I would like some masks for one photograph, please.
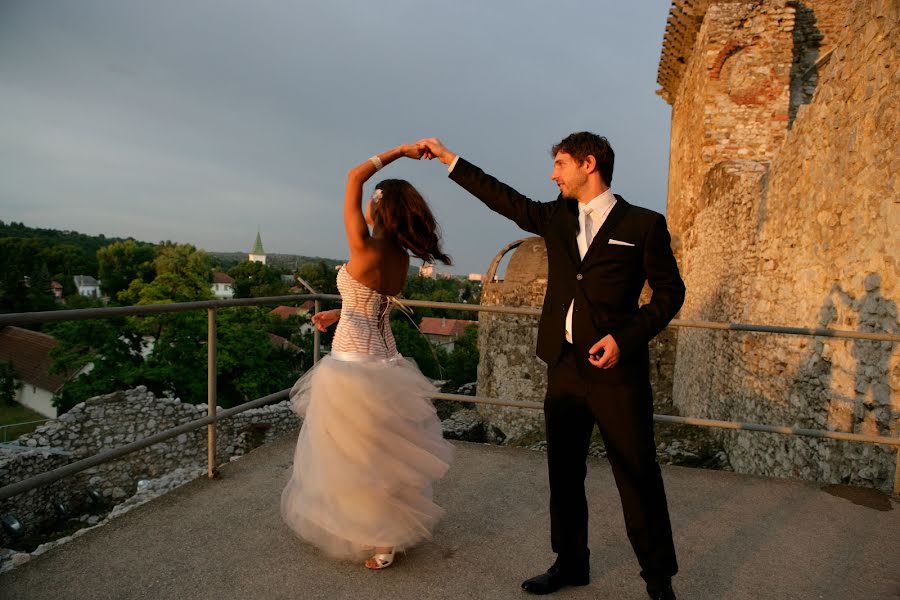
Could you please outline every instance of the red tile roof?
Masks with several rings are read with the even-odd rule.
[[[422,333],[428,335],[436,335],[457,337],[463,334],[466,327],[477,323],[477,321],[441,318],[437,317],[424,317],[419,326]]]
[[[289,350],[295,353],[300,352],[300,348],[285,338],[272,333],[268,333],[269,338],[271,343],[277,348],[284,350]]]
[[[26,383],[54,393],[58,391],[69,378],[69,374],[60,374],[50,373],[50,368],[52,361],[49,356],[50,351],[58,345],[58,340],[46,334],[12,326],[8,326],[0,330],[0,361],[8,361],[12,363],[19,379]]]
[[[309,300],[305,302],[298,307],[286,306],[279,306],[269,312],[284,319],[297,315],[304,315],[309,313],[314,307],[314,301]]]
[[[236,281],[232,277],[225,273],[224,272],[214,271],[212,276],[212,280],[214,284],[232,284]]]

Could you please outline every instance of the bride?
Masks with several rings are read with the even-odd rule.
[[[343,215],[351,259],[338,272],[337,284],[342,297],[342,309],[317,313],[312,321],[322,331],[337,321],[332,351],[301,377],[291,390],[292,409],[304,418],[295,453],[292,476],[280,499],[283,519],[297,534],[332,556],[362,560],[369,569],[382,569],[393,563],[395,553],[429,537],[443,510],[432,501],[431,484],[448,470],[454,448],[442,438],[441,424],[428,397],[437,391],[412,363],[398,353],[387,317],[407,278],[410,253],[428,262],[438,260],[450,265],[450,257],[442,252],[437,224],[423,197],[406,181],[389,178],[377,184],[363,215],[361,204],[363,184],[383,166],[403,156],[420,160],[425,148],[409,143],[377,155],[348,171]]]

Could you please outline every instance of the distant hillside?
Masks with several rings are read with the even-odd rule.
[[[343,264],[346,260],[289,254],[266,254],[266,265],[280,271],[293,272],[302,265],[308,263],[323,262],[330,267],[334,267]],[[246,261],[248,256],[247,252],[209,252],[210,255],[222,270],[227,270],[241,262]]]
[[[47,229],[30,227],[21,222],[5,222],[0,219],[0,238],[27,239],[36,239],[53,244],[66,244],[77,247],[88,255],[95,257],[98,249],[102,247],[119,241],[132,240],[140,244],[153,245],[133,238],[107,237],[103,234],[95,235],[90,235],[68,230]]]
[[[0,269],[4,274],[4,280],[9,277],[34,276],[45,268],[48,272],[48,276],[67,279],[74,275],[88,275],[97,276],[97,250],[112,243],[132,240],[141,245],[153,245],[130,238],[107,237],[103,235],[89,235],[75,231],[29,227],[22,223],[0,221]],[[0,287],[12,283],[4,281]]]

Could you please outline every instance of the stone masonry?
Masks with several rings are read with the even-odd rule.
[[[660,69],[660,95],[673,105],[668,216],[688,293],[680,318],[899,333],[897,302],[900,248],[900,162],[897,158],[900,6],[896,0],[866,0],[858,2],[716,2],[696,11],[698,2],[674,1],[680,30],[669,22]],[[679,330],[673,395],[676,408],[685,415],[889,436],[900,435],[900,349],[893,343],[687,329]],[[892,489],[896,452],[888,447],[745,432],[720,433],[734,470],[771,476],[787,476]]]
[[[3,451],[0,455],[0,487],[93,455],[206,416],[206,406],[184,403],[176,398],[157,398],[144,386],[131,390],[95,397],[77,405],[58,419],[42,425],[31,434],[20,437],[15,443],[28,451]],[[90,507],[89,489],[99,493],[107,504],[116,504],[133,495],[140,480],[156,479],[177,469],[206,464],[207,444],[206,431],[204,427],[130,454],[118,460],[102,464],[70,477],[0,502],[0,514],[14,513],[30,530],[39,529],[56,518],[54,505],[63,504],[71,515]],[[300,420],[290,409],[288,400],[241,413],[217,423],[217,458],[224,462],[276,437],[299,429]],[[0,531],[0,548],[8,542],[5,532]],[[40,450],[49,448],[63,454],[48,454]]]

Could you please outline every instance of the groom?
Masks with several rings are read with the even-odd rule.
[[[602,435],[622,503],[627,533],[639,562],[651,599],[675,599],[671,584],[677,565],[663,482],[656,458],[649,366],[648,342],[669,323],[683,303],[685,288],[678,270],[664,216],[630,204],[610,190],[615,155],[607,140],[590,132],[572,133],[553,147],[554,165],[551,177],[561,192],[555,202],[535,202],[456,155],[435,138],[420,140],[427,154],[449,166],[450,178],[494,211],[514,221],[521,228],[544,238],[548,256],[549,278],[538,331],[537,356],[548,364],[548,383],[544,404],[550,489],[551,544],[558,558],[547,572],[522,582],[526,592],[549,594],[565,586],[589,584],[588,512],[584,486],[587,452],[595,423]],[[645,279],[654,291],[648,304],[637,306]]]

